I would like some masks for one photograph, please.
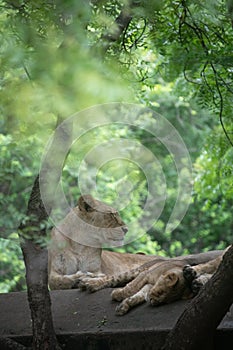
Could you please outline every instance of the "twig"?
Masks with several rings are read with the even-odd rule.
[[[218,76],[217,72],[212,62],[210,64],[212,68],[214,74],[216,86],[219,95],[220,101],[220,106],[219,115],[220,123],[224,132],[225,135],[231,146],[233,147],[233,143],[230,138],[224,124],[223,119],[223,98],[221,90],[219,84],[218,79],[217,75]]]

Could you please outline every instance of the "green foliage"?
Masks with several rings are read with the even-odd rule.
[[[162,256],[167,256],[167,252],[163,250],[161,246],[159,245],[157,241],[153,241],[149,235],[143,235],[141,238],[121,248],[115,248],[114,251],[123,252],[134,253],[153,254],[158,254]]]
[[[33,136],[24,141],[19,143],[13,139],[12,135],[8,135],[0,134],[0,207],[1,213],[4,213],[0,219],[1,237],[6,237],[13,231],[17,230],[18,226],[25,216],[25,210],[21,209],[26,208],[34,178],[38,171],[39,167],[39,141]]]
[[[196,176],[195,189],[198,194],[199,198],[202,198],[206,199],[206,208],[208,208],[209,203],[215,201],[223,201],[222,205],[227,201],[232,199],[233,191],[233,165],[232,161],[233,157],[233,148],[229,148],[229,143],[222,129],[218,126],[207,139],[203,150],[201,154],[197,159],[195,163]]]
[[[5,293],[11,291],[15,291],[25,289],[26,284],[24,278],[24,264],[21,250],[17,241],[16,242],[17,235],[13,232],[9,237],[9,239],[0,239],[0,293]]]

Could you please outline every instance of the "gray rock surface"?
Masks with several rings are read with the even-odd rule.
[[[111,301],[110,295],[111,289],[106,289],[92,294],[75,290],[51,291],[52,303],[52,308],[56,332],[60,339],[65,345],[65,349],[99,349],[103,350],[108,349],[144,349],[150,349],[151,344],[157,344],[158,349],[163,343],[168,332],[174,325],[187,304],[186,300],[158,307],[153,307],[146,304],[141,305],[133,309],[127,314],[123,316],[115,316],[115,309],[117,303]],[[31,324],[30,313],[27,301],[27,295],[24,291],[15,293],[0,294],[0,336],[15,337],[25,343],[31,339]],[[216,344],[221,342],[221,349],[228,349],[227,345],[223,345],[223,339],[227,338],[226,343],[232,342],[229,349],[233,349],[233,309],[232,307],[220,325],[216,334]]]

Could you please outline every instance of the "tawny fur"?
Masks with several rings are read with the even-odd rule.
[[[120,305],[116,307],[116,315],[124,315],[132,308],[146,301],[155,306],[166,303],[170,303],[176,300],[183,299],[188,299],[194,296],[200,287],[207,282],[212,275],[217,269],[222,259],[225,250],[220,256],[206,263],[194,266],[186,265],[186,260],[160,261],[156,260],[148,262],[135,269],[130,270],[124,273],[95,279],[87,278],[82,281],[81,287],[92,292],[108,287],[114,287],[127,284],[125,287],[116,289],[112,292],[112,299],[116,301],[121,301]]]
[[[192,298],[192,293],[188,284],[184,278],[183,273],[183,269],[186,264],[186,261],[173,260],[171,261],[152,261],[143,265],[136,269],[131,270],[124,273],[95,279],[87,278],[82,281],[81,286],[92,292],[107,287],[114,287],[128,283],[125,287],[113,290],[112,295],[112,299],[116,301],[121,301],[121,303],[116,309],[116,313],[119,315],[123,315],[133,307],[146,301],[147,301],[152,305],[159,305],[163,303],[168,303],[180,299]]]
[[[102,250],[102,246],[117,246],[122,244],[127,230],[126,226],[115,209],[101,202],[96,200],[89,195],[79,197],[78,206],[73,209],[65,218],[59,226],[54,228],[51,233],[51,239],[49,247],[49,285],[51,289],[67,289],[77,287],[77,283],[85,276],[94,277],[113,274],[119,272],[123,272],[129,269],[140,266],[143,263],[156,258],[148,255],[119,253]]]
[[[125,224],[120,217],[118,212],[113,208],[95,199],[89,195],[79,197],[78,206],[71,210],[59,226],[54,228],[51,233],[51,241],[49,247],[49,285],[51,289],[63,289],[76,288],[81,280],[86,277],[92,278],[118,274],[138,267],[145,263],[153,260],[158,262],[165,261],[172,261],[172,259],[151,255],[120,253],[103,250],[102,247],[107,246],[119,246],[123,242],[125,234],[127,230]],[[210,260],[221,254],[220,250],[207,253],[204,253],[176,258],[182,261],[183,260],[190,264],[202,263]]]

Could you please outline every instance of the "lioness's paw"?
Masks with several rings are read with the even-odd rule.
[[[122,289],[120,288],[113,290],[111,294],[112,300],[117,301],[121,301],[125,298],[122,296]]]
[[[129,306],[127,302],[125,301],[124,300],[121,304],[116,307],[115,311],[116,315],[121,316],[127,313],[129,309]]]
[[[183,275],[186,281],[190,283],[196,278],[197,274],[193,267],[189,265],[185,265],[183,269]]]
[[[78,271],[72,279],[73,279],[72,288],[72,289],[76,289],[78,288],[82,290],[86,289],[83,287],[85,286],[81,287],[81,282],[85,280],[85,278],[86,280],[88,275],[88,279],[90,277],[89,274],[91,273],[84,273],[80,271]]]
[[[98,282],[98,281],[90,279],[88,279],[84,280],[86,279],[82,280],[79,284],[79,288],[82,290],[86,290],[92,293],[93,292],[95,292],[103,288],[101,286]]]
[[[78,286],[81,291],[85,291],[86,289],[86,283],[82,280],[80,281],[79,282]]]
[[[72,289],[76,289],[80,288],[80,280],[75,280],[77,281],[73,281],[71,289],[72,287]]]

